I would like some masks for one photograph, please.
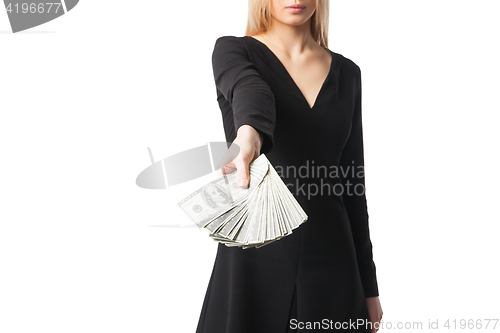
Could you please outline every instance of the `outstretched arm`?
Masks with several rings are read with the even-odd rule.
[[[228,172],[235,168],[238,170],[238,181],[241,187],[246,187],[249,183],[249,164],[259,156],[261,152],[266,153],[271,151],[273,147],[273,135],[276,117],[274,95],[264,78],[260,75],[255,66],[250,60],[246,46],[242,40],[234,36],[223,36],[218,38],[215,44],[212,56],[212,61],[215,85],[230,105],[232,110],[232,115],[222,115],[231,116],[235,127],[236,137],[233,142],[240,147],[240,154],[230,163],[226,167],[224,171]]]

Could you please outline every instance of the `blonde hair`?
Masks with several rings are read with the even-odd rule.
[[[259,34],[267,31],[270,25],[271,15],[271,0],[249,0],[247,28],[246,29],[245,35],[248,36]],[[320,45],[328,49],[328,34],[329,12],[329,0],[316,0],[316,9],[310,20],[311,24],[311,32],[314,39]]]

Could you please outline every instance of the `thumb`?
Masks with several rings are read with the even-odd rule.
[[[239,186],[243,188],[247,188],[249,183],[249,166],[247,162],[243,159],[241,158],[233,161],[236,167],[237,171],[237,181]]]

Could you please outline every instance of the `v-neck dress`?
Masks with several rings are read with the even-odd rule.
[[[278,58],[265,44],[250,36],[222,36],[216,40],[212,55],[212,62],[218,103],[222,114],[223,125],[227,141],[232,143],[240,126],[249,125],[264,135],[262,150],[309,217],[289,235],[262,247],[245,249],[219,244],[213,269],[202,307],[196,333],[267,333],[343,331],[370,332],[366,327],[368,316],[366,298],[379,295],[369,230],[367,204],[365,190],[361,103],[361,70],[353,61],[326,48],[332,55],[329,72],[312,107]]]

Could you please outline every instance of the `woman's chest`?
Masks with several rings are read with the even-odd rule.
[[[312,108],[286,71],[272,58],[267,55],[257,51],[251,55],[251,59],[260,75],[265,79],[274,95],[276,108],[276,121],[274,134],[277,147],[293,146],[300,147],[305,153],[309,152],[315,155],[326,147],[331,152],[339,152],[334,156],[339,155],[350,132],[357,86],[356,77],[348,67],[342,66],[342,57],[334,53],[330,72],[321,89]]]

